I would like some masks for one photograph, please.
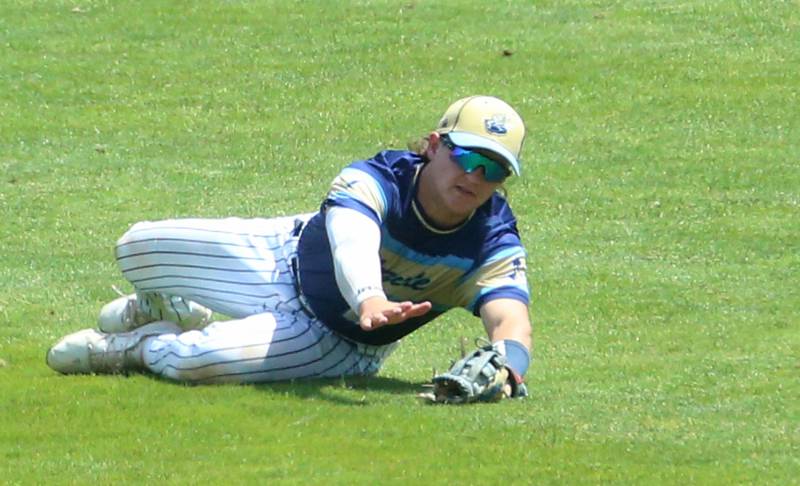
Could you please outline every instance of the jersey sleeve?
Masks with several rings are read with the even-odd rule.
[[[530,303],[530,293],[526,275],[525,250],[520,246],[505,248],[492,255],[463,283],[462,290],[466,295],[468,302],[467,309],[478,317],[482,305],[489,301],[500,298],[509,298],[518,300],[527,305]]]
[[[387,180],[386,174],[366,162],[357,162],[343,169],[333,181],[325,201],[322,207],[339,206],[354,209],[366,215],[380,225],[385,219],[390,205],[391,187],[391,181]]]

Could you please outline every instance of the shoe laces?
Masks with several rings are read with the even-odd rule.
[[[138,297],[134,297],[127,300],[125,308],[122,313],[121,320],[123,325],[127,328],[131,328],[135,323],[135,314],[137,310],[137,301]],[[115,284],[111,286],[115,293],[117,293],[119,297],[124,297],[128,295],[119,289]]]
[[[125,357],[127,350],[120,346],[117,342],[117,336],[113,334],[108,334],[104,336],[105,346],[96,347],[94,342],[88,345],[89,353],[89,361],[91,369],[108,373],[122,373],[125,369]]]

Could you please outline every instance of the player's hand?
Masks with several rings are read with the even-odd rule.
[[[420,303],[414,303],[410,301],[398,302],[390,301],[382,297],[375,296],[367,299],[361,303],[360,310],[360,319],[359,323],[361,328],[368,331],[387,325],[399,324],[411,318],[422,316],[432,309],[432,305],[428,300]]]

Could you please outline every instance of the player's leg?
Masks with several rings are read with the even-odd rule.
[[[320,323],[301,312],[294,314],[259,314],[242,319],[212,323],[202,330],[183,332],[174,324],[164,321],[151,323],[127,333],[107,334],[89,329],[66,336],[49,351],[47,361],[51,368],[62,373],[115,373],[145,370],[175,381],[195,384],[212,383],[250,383],[321,377],[374,374],[395,346],[368,346],[356,344],[337,335]]]
[[[271,313],[263,313],[241,319],[215,322],[203,329],[176,335],[163,336],[150,341],[143,354],[144,364],[151,372],[172,380],[189,383],[244,383],[295,379],[307,376],[323,375],[325,366],[334,367],[338,354],[331,355],[331,339],[302,314],[279,321]]]
[[[140,295],[159,293],[197,303],[236,319],[211,324],[201,331],[181,332],[180,328],[161,329],[166,323],[159,321],[128,332],[111,334],[88,330],[68,335],[48,352],[48,365],[62,373],[108,372],[134,370],[144,367],[151,372],[175,380],[195,383],[218,382],[253,382],[375,373],[394,346],[367,346],[346,340],[306,314],[300,304],[290,262],[295,257],[300,224],[312,215],[264,220],[180,220],[137,224],[120,239],[117,253],[121,269]]]
[[[323,377],[375,374],[394,346],[360,346],[335,334],[319,322],[303,314],[278,314],[264,313],[238,320],[214,322],[202,330],[189,331],[179,335],[168,335],[150,340],[143,354],[144,365],[152,372],[175,381],[197,384],[214,383],[252,383]]]
[[[168,320],[180,323],[185,328],[199,328],[207,322],[211,310],[234,317],[243,317],[257,313],[283,309],[285,289],[295,286],[288,261],[296,246],[298,222],[305,222],[311,214],[301,216],[267,219],[187,219],[137,223],[119,239],[116,250],[118,263],[124,275],[136,287],[136,294],[110,303],[100,313],[100,329],[109,332],[124,331],[155,320]]]

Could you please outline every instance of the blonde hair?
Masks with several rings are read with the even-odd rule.
[[[430,135],[425,136],[410,140],[407,144],[408,149],[412,152],[421,157],[426,162],[428,161],[427,150],[429,145]]]

